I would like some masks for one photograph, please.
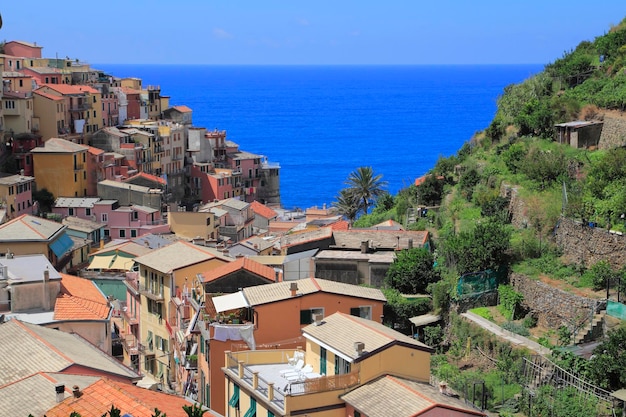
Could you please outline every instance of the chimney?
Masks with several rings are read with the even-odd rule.
[[[361,252],[362,254],[366,254],[368,251],[368,241],[362,241],[361,244]]]
[[[294,297],[295,297],[298,290],[298,287],[297,282],[292,282],[290,285],[291,296]]]
[[[364,343],[362,342],[354,342],[354,348],[357,355],[357,356],[361,356],[363,352],[364,348]]]
[[[65,388],[64,384],[59,383],[55,385],[56,400],[58,404],[64,400],[64,394]]]
[[[7,280],[9,279],[8,272],[8,266],[2,265],[1,268],[2,279]]]
[[[279,282],[280,281],[280,277],[281,269],[276,267],[274,268],[275,274],[275,282]]]
[[[321,325],[322,323],[323,318],[323,314],[313,314],[313,324],[317,326]]]
[[[79,398],[82,396],[82,392],[80,390],[78,385],[74,385],[72,389],[72,391],[74,398]]]
[[[43,273],[43,306],[42,306],[45,311],[49,311],[51,307],[50,306],[49,280],[49,271],[47,267],[46,268]]]

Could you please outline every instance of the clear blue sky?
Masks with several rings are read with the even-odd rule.
[[[0,31],[0,39],[35,42],[43,47],[43,55],[76,58],[91,63],[166,64],[513,64],[546,64],[555,60],[584,40],[592,40],[626,17],[626,0],[605,0],[595,3],[588,0],[429,0],[179,0],[107,0],[100,2],[68,1],[55,4],[38,0],[24,1],[15,0],[0,2],[4,25]]]

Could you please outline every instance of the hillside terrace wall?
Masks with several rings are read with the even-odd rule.
[[[514,289],[524,297],[522,304],[524,308],[535,313],[538,319],[538,324],[554,329],[564,325],[572,330],[590,318],[593,312],[596,313],[606,308],[606,300],[596,300],[572,294],[542,282],[517,273],[511,273],[510,282]]]
[[[626,237],[622,234],[610,232],[605,229],[584,225],[580,222],[567,218],[561,218],[555,229],[554,236],[555,242],[563,252],[563,257],[567,263],[583,265],[589,267],[602,260],[607,260],[615,270],[620,269],[626,265]]]
[[[599,149],[610,149],[623,146],[626,144],[626,119],[614,117],[605,114],[604,118],[604,122],[598,146]]]

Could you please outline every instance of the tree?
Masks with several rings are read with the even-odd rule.
[[[396,258],[389,268],[385,277],[385,283],[388,287],[396,289],[402,293],[407,294],[417,294],[425,292],[429,284],[436,282],[440,279],[440,274],[434,267],[434,258],[428,249],[422,248],[412,248],[403,250],[397,253]]]
[[[32,194],[34,201],[38,202],[39,206],[39,210],[44,213],[50,212],[53,205],[55,201],[53,194],[49,192],[45,187],[43,189],[35,191]]]
[[[614,391],[626,387],[626,327],[618,327],[617,329],[609,332],[608,339],[603,342],[594,349],[592,358],[590,360],[590,367],[589,371],[591,379],[599,386],[610,391]]]
[[[426,176],[424,180],[417,188],[418,202],[423,205],[430,206],[438,204],[441,200],[444,187],[444,183],[443,178],[431,174]]]
[[[360,210],[360,202],[358,197],[353,193],[351,189],[345,188],[340,190],[339,195],[336,197],[337,199],[333,204],[340,214],[347,218],[347,219],[352,226]]]
[[[202,417],[206,411],[207,410],[203,410],[201,406],[197,406],[195,403],[191,406],[183,406],[183,410],[184,410],[188,417]]]
[[[507,254],[510,247],[510,240],[511,232],[510,228],[493,218],[490,218],[477,224],[473,230],[460,232],[458,235],[449,235],[443,240],[442,250],[447,262],[451,266],[456,267],[457,272],[461,274],[471,272],[483,271],[490,269],[496,269],[507,262]]]
[[[360,167],[349,175],[346,181],[346,184],[354,195],[361,202],[360,207],[366,215],[367,215],[369,207],[376,198],[383,194],[387,185],[387,182],[382,180],[382,174],[374,174],[373,168],[364,166],[365,167]]]

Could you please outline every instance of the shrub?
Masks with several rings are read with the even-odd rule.
[[[522,325],[527,329],[536,327],[538,319],[537,318],[534,314],[530,313],[523,319]]]
[[[527,328],[520,324],[512,321],[508,321],[502,325],[503,330],[504,329],[525,337],[529,336],[530,334],[529,330]]]
[[[490,321],[493,321],[493,317],[489,308],[485,307],[479,307],[475,308],[470,310],[470,311]]]

